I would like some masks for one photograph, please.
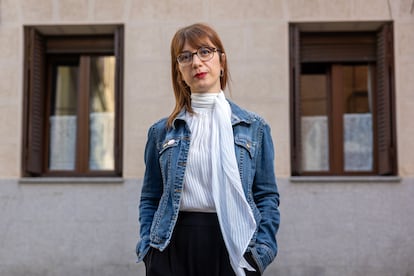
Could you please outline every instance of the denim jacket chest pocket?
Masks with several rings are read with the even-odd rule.
[[[182,183],[185,171],[189,148],[190,146],[190,137],[187,135],[168,135],[158,144],[159,152],[159,162],[164,183],[166,188],[174,189],[174,193],[176,197],[175,200],[178,200],[179,193],[182,188]]]
[[[158,145],[159,151],[159,155],[161,156],[164,152],[173,147],[176,147],[178,145],[180,138],[169,138],[171,139],[167,139],[159,143],[161,144]]]
[[[240,134],[236,134],[234,138],[235,144],[237,145],[236,150],[236,155],[238,147],[240,147],[239,151],[240,150],[243,150],[242,149],[248,153],[250,158],[250,159],[254,159],[256,151],[257,143],[253,141],[252,141],[251,137],[246,135]]]
[[[171,173],[171,169],[173,164],[176,163],[177,156],[177,152],[176,152],[179,148],[180,138],[176,137],[174,138],[167,138],[163,141],[160,142],[158,146],[159,150],[159,161],[161,169],[161,172],[163,176],[163,177],[165,181],[167,176],[166,173]]]
[[[257,142],[253,141],[250,136],[241,133],[237,133],[234,137],[236,158],[238,163],[239,171],[242,182],[243,183],[243,187],[248,198],[250,197],[249,194],[251,194],[251,186],[253,183],[253,177],[255,173],[256,168],[255,163],[257,151]]]

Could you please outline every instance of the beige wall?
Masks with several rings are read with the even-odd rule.
[[[262,115],[270,124],[276,148],[276,166],[281,197],[282,224],[278,237],[280,249],[278,259],[270,266],[265,275],[326,275],[363,276],[413,275],[414,235],[413,201],[414,187],[414,13],[412,0],[212,0],[0,0],[0,261],[0,275],[144,275],[143,263],[135,265],[134,248],[138,234],[137,208],[143,172],[143,152],[148,127],[162,116],[168,115],[174,104],[170,81],[169,46],[171,37],[179,27],[198,21],[210,23],[220,34],[225,45],[232,75],[232,97],[237,103]],[[325,183],[322,179],[298,184],[290,177],[288,22],[350,21],[355,22],[368,20],[394,21],[398,158],[400,179],[376,178],[348,183],[349,179],[328,179],[331,183]],[[70,179],[39,179],[34,185],[31,180],[20,180],[23,90],[23,25],[98,24],[125,24],[124,111],[124,179],[113,181],[82,179],[73,184]]]
[[[3,0],[1,4],[0,31],[0,113],[1,117],[0,142],[0,177],[20,177],[22,90],[22,61],[23,51],[22,26],[36,24],[84,24],[125,23],[125,73],[124,86],[125,114],[124,173],[125,177],[140,177],[143,172],[142,156],[147,129],[152,122],[169,113],[173,105],[169,66],[169,42],[177,28],[198,21],[210,23],[220,34],[226,48],[232,76],[232,98],[240,104],[262,115],[271,125],[277,153],[276,164],[278,175],[287,177],[290,173],[289,127],[288,22],[395,20],[396,84],[399,168],[401,176],[414,175],[414,155],[410,154],[414,147],[412,120],[414,116],[413,76],[414,62],[414,17],[410,0],[364,0],[342,1],[320,0],[307,1],[301,0],[269,0],[257,2],[244,0],[215,1],[187,0],[178,1],[110,0],[98,0],[92,1],[70,0],[27,0],[23,1]]]
[[[412,176],[414,173],[414,143],[414,123],[412,118],[414,118],[414,32],[414,9],[412,9],[411,17],[407,16],[407,12],[401,12],[401,20],[396,20],[395,25],[395,36],[396,88],[397,131],[399,162],[399,171],[402,176]]]

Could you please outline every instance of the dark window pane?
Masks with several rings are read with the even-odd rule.
[[[115,116],[115,57],[111,56],[104,57],[91,57],[90,88],[90,145],[89,164],[90,170],[114,170],[115,165],[114,152]]]
[[[54,67],[54,83],[51,107],[51,114],[49,118],[50,126],[49,168],[51,170],[75,170],[76,147],[77,103],[78,79],[78,67],[62,65]]]
[[[344,101],[343,127],[344,153],[344,171],[373,171],[373,124],[372,101],[372,96],[373,90],[372,85],[373,81],[373,66],[365,65],[343,66],[343,89],[344,93],[343,97]]]
[[[301,96],[301,136],[302,146],[301,150],[302,162],[301,166],[303,171],[329,171],[329,133],[327,108],[328,106],[327,90],[328,78],[327,74],[318,73],[312,74],[302,74],[300,78]]]

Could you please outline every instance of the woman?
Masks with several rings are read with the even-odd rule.
[[[170,116],[155,123],[149,130],[145,153],[145,172],[139,209],[140,221],[140,241],[137,246],[138,261],[144,260],[148,276],[162,275],[197,276],[261,275],[265,269],[275,258],[277,251],[276,235],[279,225],[279,198],[274,171],[274,151],[269,127],[262,118],[241,108],[225,98],[223,91],[229,78],[226,55],[221,40],[212,28],[204,24],[194,24],[178,30],[172,40],[171,49],[172,80],[176,104]]]

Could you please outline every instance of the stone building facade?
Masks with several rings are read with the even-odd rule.
[[[414,275],[414,200],[414,123],[414,0],[259,0],[202,1],[198,0],[117,0],[0,0],[0,275],[18,276],[23,275],[144,275],[143,263],[135,264],[135,247],[138,237],[137,209],[144,169],[143,156],[148,126],[160,118],[169,115],[174,101],[171,87],[169,47],[172,36],[178,28],[196,22],[206,22],[217,30],[225,45],[232,78],[230,98],[239,104],[261,115],[271,126],[276,152],[275,164],[281,197],[281,226],[278,236],[279,254],[264,275],[357,275]],[[111,147],[116,148],[115,164],[108,174],[102,173],[56,174],[44,163],[48,156],[33,160],[42,166],[39,171],[31,170],[27,162],[33,137],[30,133],[36,126],[31,120],[32,94],[36,80],[32,51],[30,31],[46,39],[46,54],[49,58],[60,51],[70,51],[69,44],[52,44],[56,35],[66,39],[75,36],[103,36],[102,49],[117,56],[115,110],[117,131]],[[328,60],[329,78],[353,65],[354,74],[362,64],[379,80],[380,70],[379,43],[374,36],[385,24],[391,28],[386,53],[393,58],[385,59],[389,64],[385,77],[388,112],[387,122],[392,146],[388,172],[381,169],[382,158],[379,152],[381,126],[372,127],[371,170],[350,174],[339,165],[340,172],[314,170],[303,163],[304,153],[293,147],[299,140],[303,148],[307,138],[294,131],[300,123],[301,110],[295,103],[301,95],[295,86],[295,68],[304,74],[322,75],[315,67],[308,69],[305,63],[328,64],[319,60],[306,61],[307,54],[299,51],[306,48],[306,38],[318,39],[318,34],[329,34],[346,44],[354,38],[341,40],[344,31],[353,35],[370,34],[371,40],[367,39],[372,55],[363,54],[354,60]],[[379,123],[382,112],[376,96],[368,93],[373,100],[372,124]],[[380,91],[382,80],[375,82],[373,91]],[[334,148],[328,148],[332,160],[336,157]],[[57,150],[66,147],[65,143],[58,143]],[[46,85],[43,90],[52,93]],[[112,43],[104,44],[107,37]],[[47,103],[42,111],[51,107]],[[323,42],[321,47],[332,44]],[[303,78],[302,87],[307,88]]]

